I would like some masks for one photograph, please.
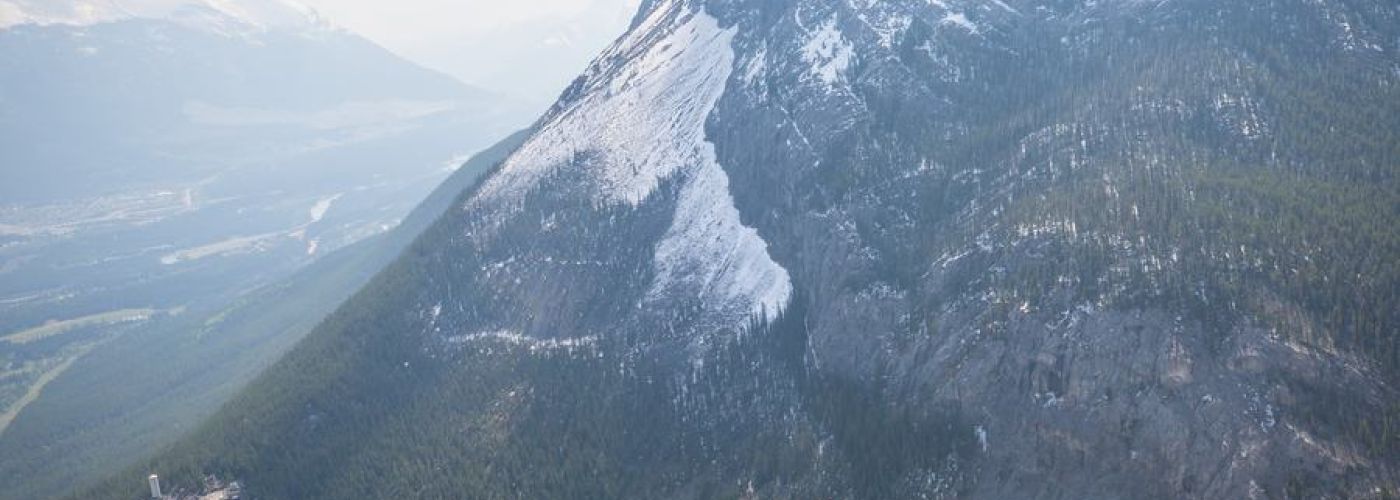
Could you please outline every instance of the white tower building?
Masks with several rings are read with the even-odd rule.
[[[160,485],[159,478],[156,474],[151,474],[148,479],[152,498],[159,499],[163,497]]]

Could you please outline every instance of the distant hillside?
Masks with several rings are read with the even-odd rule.
[[[144,330],[130,333],[78,360],[65,375],[46,388],[42,399],[28,407],[13,428],[0,435],[0,498],[39,498],[64,493],[111,474],[173,442],[225,402],[236,391],[314,327],[324,317],[400,253],[417,235],[445,212],[456,197],[517,147],[527,132],[519,132],[476,155],[460,167],[394,229],[331,253],[290,277],[240,296],[234,303],[211,309],[197,309],[150,325]]]

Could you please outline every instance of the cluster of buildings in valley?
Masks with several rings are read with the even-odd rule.
[[[215,475],[206,475],[200,492],[194,493],[177,490],[167,493],[163,491],[159,476],[152,473],[148,478],[148,483],[150,490],[150,498],[157,500],[242,500],[242,486],[238,481],[224,482]]]

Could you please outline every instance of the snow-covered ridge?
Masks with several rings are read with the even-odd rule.
[[[593,159],[589,172],[601,202],[639,204],[666,178],[685,165],[696,163],[698,152],[694,146],[703,142],[705,119],[723,91],[733,57],[729,45],[733,33],[719,29],[716,20],[704,13],[692,13],[663,38],[653,39],[637,31],[664,29],[659,20],[674,13],[671,8],[658,7],[647,22],[621,43],[621,53],[641,53],[616,72],[607,75],[606,87],[597,88],[555,115],[488,181],[470,206],[499,206],[518,199],[549,173],[585,156]]]
[[[788,272],[770,257],[766,243],[753,228],[743,225],[729,189],[729,180],[705,134],[705,123],[725,89],[735,62],[732,29],[721,29],[717,20],[703,11],[683,12],[683,5],[659,5],[644,22],[609,53],[635,55],[616,68],[595,67],[588,73],[597,79],[586,94],[557,112],[503,166],[464,207],[469,213],[502,218],[549,173],[565,167],[586,170],[591,194],[599,204],[638,204],[648,197],[663,179],[678,177],[682,183],[672,224],[657,246],[655,257],[656,278],[645,301],[657,305],[675,296],[697,299],[704,303],[703,328],[741,330],[756,315],[774,316],[787,305],[792,289]]]
[[[161,19],[224,32],[283,29],[298,30],[331,28],[331,24],[309,7],[291,0],[0,0],[0,30],[20,25],[61,25],[84,26],[134,19]]]

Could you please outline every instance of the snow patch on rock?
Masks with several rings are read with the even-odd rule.
[[[812,36],[802,48],[802,60],[811,66],[811,73],[828,86],[834,85],[843,79],[845,73],[853,61],[854,49],[850,42],[845,39],[837,26],[835,18],[828,20],[820,27],[813,31]]]
[[[475,333],[450,337],[446,341],[456,344],[469,344],[492,341],[512,346],[524,347],[532,352],[571,351],[578,349],[596,347],[598,336],[590,336],[567,338],[535,338],[512,331],[506,330]]]
[[[960,13],[948,12],[941,21],[941,24],[958,26],[973,34],[979,34],[980,30],[978,26],[967,18],[965,14],[958,12]]]
[[[715,160],[712,146],[707,145],[704,163],[697,166],[681,192],[674,221],[655,251],[656,280],[648,296],[649,301],[671,296],[694,297],[702,303],[712,327],[740,330],[754,317],[773,317],[786,307],[792,292],[790,277],[785,269],[771,259],[766,244],[754,228],[744,226],[729,190],[727,175]]]

